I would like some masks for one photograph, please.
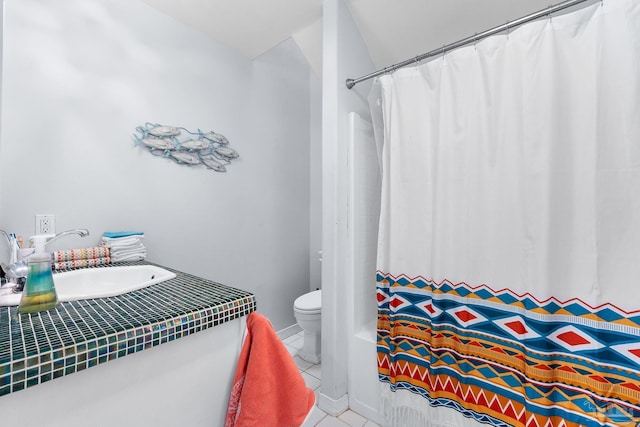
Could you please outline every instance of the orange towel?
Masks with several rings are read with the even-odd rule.
[[[277,335],[268,319],[260,314],[253,312],[247,318],[247,334],[240,355],[234,379],[225,423],[225,427],[297,427],[301,425],[314,405],[315,397],[313,390],[307,387],[293,359]]]

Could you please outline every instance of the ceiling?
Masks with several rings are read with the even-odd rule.
[[[383,68],[513,20],[549,6],[548,0],[345,0],[364,39],[376,68]],[[297,42],[313,69],[321,76],[322,65],[322,0],[180,0],[142,0],[148,4],[250,58],[255,58],[281,42],[291,37]]]

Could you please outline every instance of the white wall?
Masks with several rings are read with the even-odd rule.
[[[322,384],[319,407],[332,414],[339,413],[348,407],[347,384],[347,365],[348,343],[346,326],[348,319],[344,289],[354,285],[347,275],[350,269],[348,257],[347,191],[349,182],[347,170],[347,158],[349,138],[348,114],[353,111],[364,117],[369,116],[367,98],[371,82],[360,84],[350,91],[345,87],[345,80],[372,72],[375,68],[370,58],[365,44],[344,1],[340,0],[325,0],[323,16],[324,24],[323,45],[323,226],[322,303],[323,307],[322,326]]]
[[[310,124],[311,106],[309,66],[293,41],[288,40],[252,62],[136,0],[48,0],[5,0],[4,63],[0,157],[0,228],[27,236],[33,233],[35,213],[55,213],[57,231],[82,227],[91,230],[90,238],[62,240],[59,247],[84,247],[96,244],[102,232],[110,230],[143,230],[149,260],[256,293],[259,310],[271,319],[276,330],[294,324],[292,300],[309,289],[310,265]],[[136,126],[150,122],[223,133],[241,156],[225,173],[178,165],[169,160],[153,156],[132,142]]]
[[[322,216],[322,83],[315,73],[311,74],[311,99],[310,122],[310,166],[309,170],[310,176],[310,252],[309,256],[310,274],[310,290],[315,290],[321,287]]]
[[[2,82],[3,68],[3,60],[4,30],[4,0],[2,0],[0,11],[0,82]],[[3,200],[1,191],[0,194],[0,218],[2,218],[2,210],[3,205],[2,200]],[[2,127],[1,119],[2,113],[2,104],[0,101],[0,134]],[[2,84],[0,83],[0,99],[2,98]],[[2,174],[0,174],[0,186],[2,182]],[[2,142],[0,138],[0,147],[2,146]]]

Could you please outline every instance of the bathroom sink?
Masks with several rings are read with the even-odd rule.
[[[56,291],[60,301],[69,301],[116,296],[153,285],[174,278],[176,274],[163,268],[151,265],[137,265],[135,266],[122,266],[102,268],[90,268],[58,273],[53,276]]]

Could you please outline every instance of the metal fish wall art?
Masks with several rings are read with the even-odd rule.
[[[194,133],[182,127],[167,126],[148,122],[143,125],[136,127],[136,134],[134,134],[135,146],[142,146],[148,149],[151,154],[170,159],[180,164],[191,166],[202,165],[208,169],[218,172],[226,172],[226,166],[240,156],[237,152],[228,146],[229,142],[226,137],[213,131],[203,132],[199,129]]]

